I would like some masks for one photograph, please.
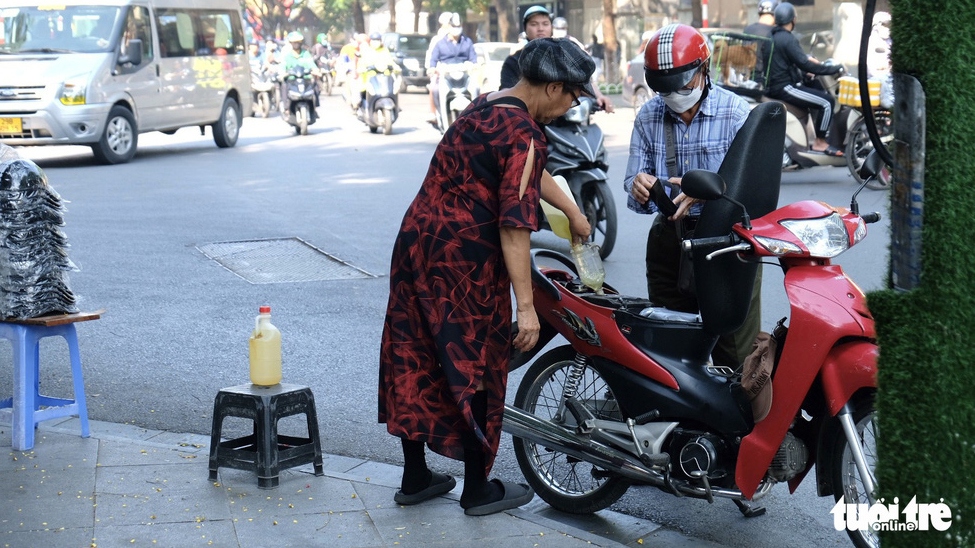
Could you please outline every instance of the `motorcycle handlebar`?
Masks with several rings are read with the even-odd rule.
[[[878,212],[871,213],[865,214],[860,217],[863,219],[864,223],[868,224],[875,223],[881,220],[881,214]]]
[[[683,241],[682,245],[683,251],[709,251],[731,246],[737,244],[740,239],[734,234],[731,234],[723,236],[687,239]]]

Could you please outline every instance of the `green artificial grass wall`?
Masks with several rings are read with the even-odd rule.
[[[953,521],[947,532],[881,532],[883,547],[975,546],[975,1],[891,0],[892,26],[892,58],[895,72],[912,75],[920,81],[926,95],[926,143],[921,286],[910,292],[884,291],[871,293],[867,300],[876,319],[880,349],[877,408],[879,437],[877,471],[880,494],[888,505],[897,496],[901,510],[916,496],[918,504],[944,502],[951,509]],[[895,112],[896,123],[911,123],[911,113]]]

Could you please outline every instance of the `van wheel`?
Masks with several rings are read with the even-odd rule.
[[[227,97],[224,102],[222,109],[221,115],[217,122],[212,125],[213,138],[217,146],[221,148],[226,148],[233,147],[238,140],[241,122],[241,112],[238,104],[232,97]]]
[[[135,120],[132,114],[127,108],[117,105],[111,108],[101,137],[98,143],[91,145],[92,152],[99,163],[106,164],[115,164],[126,163],[134,157],[137,148],[138,134]]]

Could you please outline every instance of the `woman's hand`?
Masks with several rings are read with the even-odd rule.
[[[540,330],[540,324],[537,315],[533,306],[525,308],[518,308],[516,313],[518,328],[518,332],[513,342],[513,346],[518,350],[522,352],[526,352],[532,349],[538,341]]]
[[[592,228],[586,216],[576,209],[576,212],[572,215],[568,216],[570,226],[570,230],[572,237],[572,241],[580,243],[587,241],[592,233]]]

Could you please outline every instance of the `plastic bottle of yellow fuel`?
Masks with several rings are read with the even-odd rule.
[[[252,383],[259,386],[272,386],[281,382],[282,377],[281,338],[280,331],[271,323],[270,306],[261,306],[255,322],[255,328],[249,340],[250,376]]]

